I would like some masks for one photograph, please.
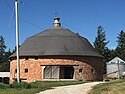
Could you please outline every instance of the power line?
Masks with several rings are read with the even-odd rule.
[[[4,0],[10,10],[13,11],[13,10],[9,4],[7,0]]]
[[[14,15],[14,8],[11,14],[10,20],[8,26],[9,28],[12,21],[12,19]]]
[[[12,9],[11,7],[7,0],[4,0],[8,7],[12,12],[10,18],[8,25],[8,27],[10,27],[12,20],[14,14],[15,16],[14,10],[15,12],[14,7]]]
[[[12,21],[13,15],[15,16],[14,10],[15,12],[14,8],[12,9],[7,0],[5,0],[6,3],[9,9],[12,11],[11,15],[8,26],[9,28]],[[41,27],[34,24],[30,22],[25,20],[25,19],[20,18],[18,19],[26,23],[34,26],[41,29]],[[21,2],[19,3],[23,3],[23,4],[25,3]],[[31,8],[33,9],[32,6]]]
[[[21,3],[27,7],[31,8],[33,10],[38,13],[46,16],[50,19],[51,19],[53,18],[49,15],[37,9],[26,3],[22,2],[19,3]],[[21,18],[19,19],[26,23],[34,26],[41,29],[41,27],[34,24]],[[80,30],[81,31],[83,31],[77,28],[64,23],[63,22],[64,25],[69,27],[72,28],[73,28],[79,31]],[[7,1],[8,0],[5,0],[6,3],[11,11],[13,11],[13,9],[12,9]],[[85,32],[88,33],[90,35],[92,33]],[[11,17],[11,19],[12,19],[12,18]],[[10,25],[10,22],[9,23]]]
[[[49,15],[37,9],[26,3],[23,3],[25,6],[30,8],[36,12],[38,13],[46,16],[50,19],[51,19],[53,18]],[[73,28],[75,28],[71,26],[64,23],[63,24],[69,27]],[[56,15],[58,13],[56,10]]]
[[[22,18],[20,18],[20,20],[26,23],[34,26],[38,28],[43,29],[41,27],[30,22]],[[38,12],[39,13],[45,14],[43,13],[40,11],[39,11],[28,4],[23,2],[19,2],[24,5],[25,5],[30,8]],[[45,15],[49,17],[51,17],[46,14]]]
[[[30,8],[36,12],[40,14],[44,15],[50,19],[51,19],[53,18],[49,15],[37,9],[26,3],[22,2],[25,6]],[[67,27],[76,29],[77,30],[82,32],[83,30],[80,29],[73,26],[71,26],[67,24],[63,23],[63,25],[67,26]],[[91,35],[91,33],[85,32],[89,34],[87,35]],[[58,13],[57,10],[56,13]]]
[[[22,2],[19,3],[21,3],[25,6],[30,8],[36,12],[40,14],[44,15],[50,19],[51,19],[53,18],[49,15],[37,9],[26,3]],[[20,20],[26,23],[34,26],[38,28],[43,29],[41,27],[30,22],[26,20],[19,17],[19,21]],[[62,24],[70,28],[73,28],[77,30],[82,32],[82,30],[80,30],[80,29],[73,26],[71,26],[67,24],[64,23]],[[13,9],[12,9],[7,1],[8,0],[5,0],[6,3],[11,11],[13,11]],[[11,17],[9,24],[10,24],[12,18]],[[90,35],[92,33],[85,32],[88,33]]]
[[[51,16],[35,8],[28,4],[23,2],[24,6],[26,6],[30,8],[39,13],[48,17],[49,18],[53,18]]]
[[[25,19],[20,18],[20,20],[24,22],[34,26],[38,28],[43,29],[41,27],[34,24],[30,22],[25,20]]]

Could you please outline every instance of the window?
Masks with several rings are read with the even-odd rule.
[[[15,73],[17,73],[17,69],[15,69]]]
[[[28,73],[28,69],[25,69],[25,73]]]
[[[28,60],[29,58],[30,57],[26,57],[25,60]]]
[[[36,60],[38,60],[38,57],[33,58]]]
[[[95,73],[95,70],[93,69],[91,69],[91,73]]]
[[[124,64],[124,62],[120,62],[120,64]]]
[[[111,62],[111,64],[115,64],[115,62]]]
[[[79,69],[79,73],[82,73],[83,69]]]

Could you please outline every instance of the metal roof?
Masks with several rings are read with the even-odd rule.
[[[115,57],[115,58],[108,62],[107,61],[107,65],[114,64],[119,64],[117,63],[121,64],[125,64],[125,61],[118,57]]]
[[[26,39],[26,40],[21,46],[19,49],[20,51],[20,56],[38,56],[55,55],[72,55],[89,56],[94,56],[103,57],[100,54],[95,51],[95,50],[86,38],[83,37],[67,29],[65,29],[61,27],[53,27],[51,28],[50,28],[39,33]],[[17,55],[15,54],[14,54],[10,57],[14,57]]]

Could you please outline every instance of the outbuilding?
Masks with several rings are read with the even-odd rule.
[[[96,52],[92,45],[91,45],[87,39],[67,29],[61,27],[61,23],[59,22],[60,18],[55,16],[54,20],[53,27],[45,30],[37,34],[26,39],[26,41],[21,45],[19,49],[20,51],[20,79],[27,82],[38,81],[48,79],[55,79],[57,80],[62,79],[66,79],[85,80],[102,80],[103,70],[102,57],[100,54]],[[10,71],[10,82],[11,82],[15,81],[17,76],[16,57],[16,53],[11,56]]]
[[[10,72],[0,72],[0,83],[3,83],[8,84],[9,82]]]
[[[125,74],[125,61],[119,58],[120,57],[115,57],[115,58],[108,62],[107,63],[107,75],[106,73],[107,77],[112,78],[119,78],[123,76],[124,74],[125,76],[124,72]]]

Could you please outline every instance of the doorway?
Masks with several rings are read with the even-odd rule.
[[[60,79],[73,79],[74,71],[74,70],[73,66],[61,66],[60,69]]]
[[[74,74],[74,70],[73,66],[46,66],[44,69],[44,74],[43,72],[44,76],[43,74],[43,79],[73,79]]]

